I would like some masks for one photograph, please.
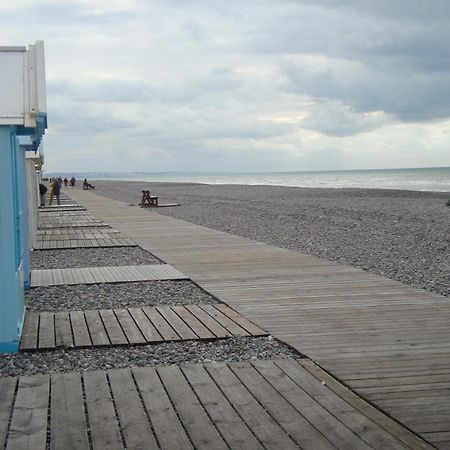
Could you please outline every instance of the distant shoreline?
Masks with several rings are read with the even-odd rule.
[[[450,168],[425,168],[421,169],[400,169],[349,171],[286,172],[256,173],[244,173],[190,172],[182,173],[146,173],[142,172],[130,173],[102,173],[96,172],[84,173],[56,174],[50,173],[46,176],[53,176],[57,175],[70,177],[74,175],[77,179],[104,180],[113,182],[118,181],[160,182],[177,183],[193,183],[219,185],[277,186],[311,188],[336,188],[385,189],[438,192],[450,192]]]

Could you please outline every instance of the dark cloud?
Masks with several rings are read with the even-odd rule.
[[[343,1],[292,2],[286,11],[281,8],[265,30],[251,39],[248,45],[260,52],[281,55],[280,68],[289,80],[288,90],[322,99],[338,100],[358,111],[383,111],[405,121],[422,121],[448,118],[450,114],[450,2],[444,1]]]

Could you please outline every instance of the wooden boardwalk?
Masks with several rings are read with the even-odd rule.
[[[439,448],[450,449],[450,300],[367,272],[296,252],[278,248],[203,227],[101,197],[96,194],[75,190],[69,194],[94,214],[155,255],[176,267],[208,291],[275,336],[299,350],[346,383],[350,387]]]
[[[82,206],[74,203],[66,203],[68,204],[61,205],[41,206],[38,211],[40,213],[44,213],[51,212],[49,213],[64,211],[82,211],[87,209]]]
[[[124,246],[137,246],[132,240],[122,235],[119,231],[115,230],[108,226],[89,228],[85,227],[81,228],[63,228],[38,230],[37,235],[37,242],[34,249],[37,250],[58,249],[77,248],[119,247]]]
[[[102,267],[76,268],[58,269],[37,269],[31,271],[31,287],[55,286],[60,285],[93,284],[143,281],[164,280],[176,280],[189,278],[178,270],[167,264],[153,264],[151,265],[116,266]]]
[[[0,445],[8,450],[66,450],[168,449],[232,450],[274,449],[341,449],[346,450],[393,449],[425,449],[432,448],[371,407],[368,416],[361,416],[357,406],[358,399],[349,391],[342,390],[334,381],[309,361],[280,360],[249,363],[221,363],[151,368],[129,368],[79,373],[52,373],[48,375],[24,376],[17,378],[0,378]]]
[[[267,332],[258,327],[224,304],[214,305],[194,305],[150,308],[149,307],[107,310],[99,310],[44,312],[26,311],[20,349],[22,351],[51,350],[63,348],[108,347],[122,345],[141,345],[165,342],[193,340],[214,340],[237,336],[266,336]]]

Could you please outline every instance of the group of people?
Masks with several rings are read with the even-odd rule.
[[[70,184],[71,188],[75,186],[76,180],[73,176],[69,181],[66,176],[63,180],[61,177],[55,177],[50,180],[50,192],[49,205],[53,205],[52,204],[55,197],[58,205],[60,205],[60,196],[62,184],[66,187]],[[43,183],[39,183],[40,203],[41,207],[46,205],[46,196],[48,189]]]

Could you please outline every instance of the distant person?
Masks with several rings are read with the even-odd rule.
[[[70,181],[71,188],[72,187],[74,187],[76,182],[76,180],[74,176],[73,175]]]
[[[83,184],[83,189],[95,189],[95,186],[94,186],[87,181],[87,179],[84,179]]]
[[[40,206],[45,206],[46,204],[46,198],[47,188],[44,184],[40,183],[39,184],[40,202]]]
[[[50,198],[49,205],[52,205],[53,199],[56,196],[57,204],[60,205],[60,192],[61,186],[57,178],[53,178],[51,185]]]
[[[66,188],[68,184],[68,180],[66,176],[63,181],[64,183],[64,185]]]

